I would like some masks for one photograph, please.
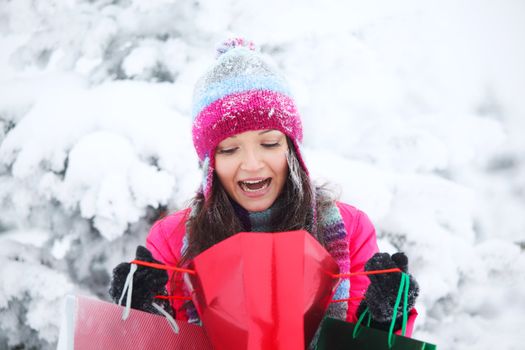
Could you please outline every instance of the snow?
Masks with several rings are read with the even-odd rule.
[[[303,155],[314,180],[330,183],[341,199],[362,209],[374,222],[382,251],[406,251],[411,270],[421,286],[415,337],[437,343],[440,349],[519,349],[525,340],[520,329],[525,308],[522,292],[525,288],[525,128],[525,64],[525,6],[520,0],[488,1],[333,1],[203,1],[195,2],[153,1],[17,0],[0,5],[0,276],[0,348],[21,347],[54,348],[58,337],[59,306],[66,294],[80,291],[106,300],[110,272],[115,265],[132,257],[137,244],[143,244],[150,225],[160,213],[185,207],[200,183],[201,175],[191,139],[191,97],[197,79],[215,58],[215,47],[230,35],[242,35],[258,44],[287,78],[303,119],[304,135]]]
[[[16,242],[1,238],[1,249],[2,263],[0,267],[0,273],[2,277],[2,283],[0,287],[0,307],[3,311],[0,320],[0,325],[3,335],[8,334],[8,345],[14,345],[23,343],[29,346],[38,346],[41,341],[52,343],[57,341],[58,327],[56,320],[56,313],[60,306],[65,292],[74,293],[74,286],[64,274],[50,266],[45,266],[40,260],[37,247]],[[29,332],[33,330],[38,330],[38,337],[32,336]]]

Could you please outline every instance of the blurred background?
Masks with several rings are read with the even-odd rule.
[[[191,139],[190,105],[194,82],[215,59],[215,49],[226,37],[241,36],[254,41],[263,53],[269,54],[289,80],[303,119],[305,160],[315,180],[330,183],[341,199],[367,212],[376,227],[381,251],[406,251],[412,271],[421,286],[414,337],[438,344],[439,349],[522,349],[524,344],[525,282],[525,2],[518,0],[413,1],[271,0],[261,1],[75,0],[0,0],[0,349],[53,349],[58,339],[60,306],[66,294],[84,294],[106,300],[112,267],[133,257],[137,244],[143,244],[151,224],[160,216],[184,207],[197,189],[201,177]]]

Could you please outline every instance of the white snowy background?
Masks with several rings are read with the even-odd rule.
[[[314,178],[336,184],[342,199],[366,211],[376,226],[382,251],[405,251],[421,288],[415,337],[436,343],[439,349],[522,349],[525,342],[525,214],[525,2],[518,0],[364,1],[312,0],[218,1],[116,0],[0,0],[0,349],[51,349],[57,345],[60,304],[67,293],[89,294],[106,300],[110,273],[115,264],[132,258],[136,245],[143,242],[150,226],[160,213],[182,208],[198,186],[200,175],[191,140],[190,102],[194,82],[215,58],[214,48],[224,39],[237,34],[254,40],[262,51],[271,55],[290,81],[303,117],[305,132],[304,155]]]

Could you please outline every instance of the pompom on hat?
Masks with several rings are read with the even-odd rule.
[[[301,120],[287,83],[274,66],[258,53],[253,43],[241,38],[234,38],[226,41],[217,48],[218,55],[214,65],[200,78],[195,87],[192,110],[193,124],[192,130],[193,140],[204,174],[202,190],[206,199],[210,197],[213,178],[216,146],[224,139],[246,131],[273,129],[281,131],[289,137],[293,143],[302,168],[308,172],[300,153],[300,145],[303,136]]]

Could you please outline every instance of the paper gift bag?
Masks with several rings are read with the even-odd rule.
[[[393,334],[392,347],[389,347],[389,332],[384,331],[360,325],[354,336],[355,324],[331,318],[326,318],[322,324],[320,333],[316,348],[316,350],[412,350],[436,350],[436,345],[428,343],[411,338]]]
[[[243,350],[282,349],[290,350],[299,349],[303,350],[312,338],[331,300],[337,281],[332,275],[338,273],[338,266],[330,254],[307,232],[303,230],[277,233],[239,233],[219,243],[195,257],[193,263],[194,275],[187,275],[187,282],[192,293],[194,302],[214,349]]]
[[[211,345],[203,327],[186,323],[181,321],[177,321],[178,333],[173,330],[165,317],[133,309],[126,320],[122,320],[124,307],[94,299],[81,296],[68,296],[65,305],[59,339],[58,350],[109,349],[173,349],[212,350]]]

